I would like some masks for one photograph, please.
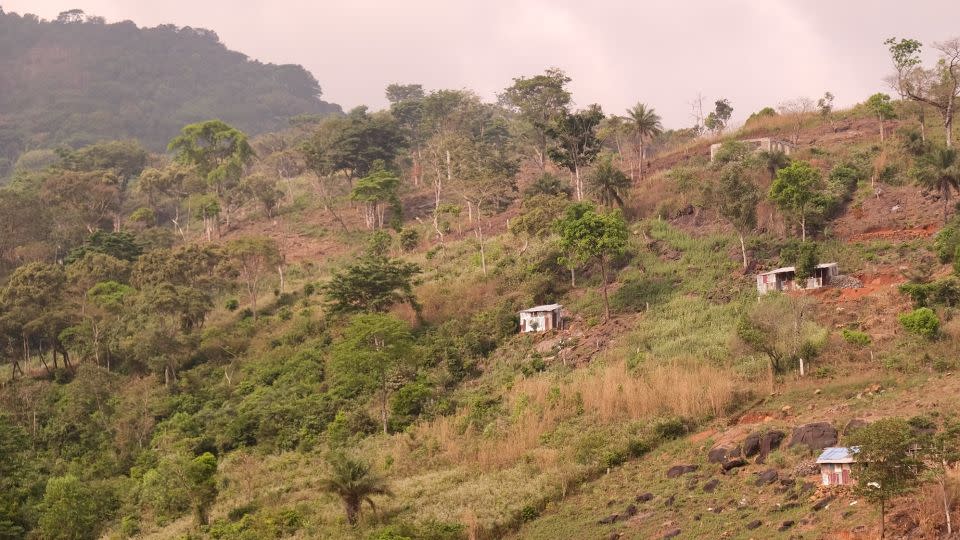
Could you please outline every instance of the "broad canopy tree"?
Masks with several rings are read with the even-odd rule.
[[[729,163],[722,169],[719,181],[715,189],[710,190],[709,197],[715,204],[720,215],[730,223],[738,233],[740,244],[744,271],[748,270],[748,262],[744,236],[756,227],[757,215],[756,209],[760,196],[759,189],[746,175],[745,169],[741,163]]]
[[[960,38],[934,43],[933,48],[939,52],[939,58],[936,65],[928,69],[923,67],[920,58],[922,45],[918,40],[889,38],[884,43],[888,46],[896,70],[895,79],[895,86],[901,94],[918,103],[931,106],[940,113],[945,131],[946,147],[952,147],[954,118],[960,91]]]
[[[560,247],[567,255],[561,263],[583,264],[595,261],[601,271],[602,287],[605,319],[609,321],[610,313],[608,294],[608,265],[610,260],[626,252],[628,241],[628,230],[622,214],[619,210],[601,214],[589,203],[578,203],[569,207],[563,218],[556,224],[560,237]]]
[[[535,160],[541,170],[545,170],[548,146],[550,138],[549,132],[552,125],[567,112],[572,96],[565,86],[572,80],[559,68],[550,68],[542,74],[531,77],[519,77],[514,79],[514,84],[507,88],[500,96],[500,103],[517,114],[524,125],[523,132],[532,148]]]
[[[351,394],[367,391],[374,391],[379,395],[381,422],[384,435],[388,434],[388,405],[390,395],[397,383],[410,369],[413,356],[413,339],[407,324],[386,314],[368,313],[355,315],[344,330],[341,338],[334,344],[330,362],[334,382],[342,389]]]
[[[547,132],[555,144],[548,152],[551,159],[559,165],[568,169],[573,177],[576,197],[579,202],[583,199],[584,187],[581,175],[584,168],[594,161],[602,148],[602,142],[597,135],[597,128],[605,117],[599,105],[594,104],[586,109],[571,113],[566,113],[556,119],[549,127]]]
[[[821,190],[822,179],[820,171],[807,162],[798,160],[792,162],[788,166],[778,170],[769,192],[769,197],[781,211],[795,218],[801,226],[801,239],[806,241],[806,224],[814,203]]]

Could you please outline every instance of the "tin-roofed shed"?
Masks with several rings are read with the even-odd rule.
[[[556,329],[562,329],[563,325],[562,310],[562,305],[558,304],[548,304],[525,309],[519,313],[520,319],[520,329],[521,333],[534,332],[543,332]]]
[[[841,485],[849,485],[854,483],[851,473],[851,466],[855,461],[855,455],[858,451],[858,447],[829,447],[824,449],[822,453],[817,459],[817,463],[820,467],[822,483],[824,486]]]

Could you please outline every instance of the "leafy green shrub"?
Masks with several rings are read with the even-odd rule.
[[[544,360],[538,355],[532,358],[527,362],[521,365],[521,371],[526,377],[545,370],[547,366]]]
[[[960,243],[960,220],[954,218],[938,232],[933,241],[933,248],[941,263],[945,264],[953,261]]]
[[[316,285],[313,283],[308,283],[303,286],[303,296],[307,297],[311,296],[316,293]]]
[[[677,439],[685,436],[688,430],[686,425],[682,419],[675,418],[658,422],[658,423],[654,425],[654,432],[660,439],[669,440]]]
[[[631,439],[627,445],[627,451],[630,456],[636,458],[643,456],[653,449],[653,444],[645,440]]]
[[[613,468],[621,465],[626,462],[628,456],[627,456],[625,452],[619,450],[607,449],[600,458],[600,465],[604,468]]]
[[[529,522],[534,520],[538,518],[540,514],[540,510],[536,505],[528,504],[523,507],[520,511],[520,520],[524,522]]]
[[[909,332],[927,339],[933,339],[939,333],[940,327],[940,321],[935,312],[928,307],[922,307],[908,313],[902,314],[898,317],[900,324]]]
[[[932,365],[933,369],[938,372],[941,373],[953,371],[957,368],[957,361],[950,359],[941,357],[933,360]]]
[[[784,266],[796,266],[796,280],[804,280],[814,275],[816,267],[819,263],[819,250],[818,245],[814,242],[799,242],[795,241],[787,244],[781,251],[781,261]]]
[[[831,378],[834,374],[834,369],[829,366],[820,366],[813,371],[813,376],[818,379],[826,379]]]
[[[871,339],[869,335],[861,331],[849,329],[842,329],[841,335],[846,342],[853,345],[864,347],[871,343]]]
[[[401,429],[412,423],[419,416],[424,413],[427,406],[433,397],[433,390],[424,379],[419,379],[403,386],[396,392],[391,401],[392,422],[394,429]]]
[[[231,298],[226,301],[225,306],[227,310],[232,312],[237,310],[239,307],[239,301],[235,298]]]
[[[907,283],[900,286],[899,290],[910,297],[915,308],[935,306],[943,306],[954,307],[960,305],[960,281],[955,276],[928,283]]]
[[[406,252],[409,252],[417,248],[420,242],[420,235],[418,231],[414,229],[407,228],[402,230],[399,234],[399,241],[401,249]]]

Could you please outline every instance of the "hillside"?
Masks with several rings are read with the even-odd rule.
[[[341,111],[339,106],[320,100],[321,88],[314,76],[298,65],[263,64],[225,47],[214,32],[203,29],[165,25],[154,28],[141,28],[129,21],[107,24],[100,18],[69,11],[53,22],[40,20],[35,16],[0,12],[0,177],[6,176],[24,151],[65,146],[74,148],[107,139],[136,138],[153,151],[161,151],[183,125],[209,118],[220,118],[254,134],[283,128],[292,116],[328,114]]]
[[[881,143],[877,116],[864,104],[843,110],[765,112],[741,128],[664,130],[654,110],[638,104],[629,125],[594,106],[574,111],[563,72],[516,79],[500,103],[487,103],[470,91],[391,85],[389,109],[310,118],[250,138],[230,122],[205,121],[181,127],[168,154],[147,153],[134,141],[108,141],[49,156],[49,163],[16,173],[0,197],[0,537],[25,538],[469,540],[500,538],[876,538],[882,518],[869,484],[824,488],[814,461],[823,446],[856,445],[866,453],[897,445],[884,484],[884,526],[903,539],[942,537],[960,515],[958,370],[960,229],[944,133],[932,119],[920,127],[910,103],[893,101]],[[756,273],[790,265],[800,272],[836,262],[841,276],[823,288],[757,295]],[[563,329],[520,334],[518,311],[553,302],[563,304]],[[761,137],[789,140],[790,153],[756,152],[744,140]],[[529,83],[549,89],[550,108],[526,102]],[[864,480],[885,469],[852,468]]]

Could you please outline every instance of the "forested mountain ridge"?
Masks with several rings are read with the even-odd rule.
[[[87,16],[77,10],[64,13],[54,21],[46,21],[29,14],[4,13],[0,7],[0,176],[6,175],[24,151],[61,146],[77,147],[104,139],[137,138],[151,150],[161,150],[183,125],[216,116],[252,134],[280,129],[290,117],[305,114],[316,115],[342,112],[339,106],[320,100],[321,88],[315,77],[299,65],[264,64],[226,47],[212,30],[162,25],[153,28],[139,27],[129,20],[107,25],[102,18]]]

